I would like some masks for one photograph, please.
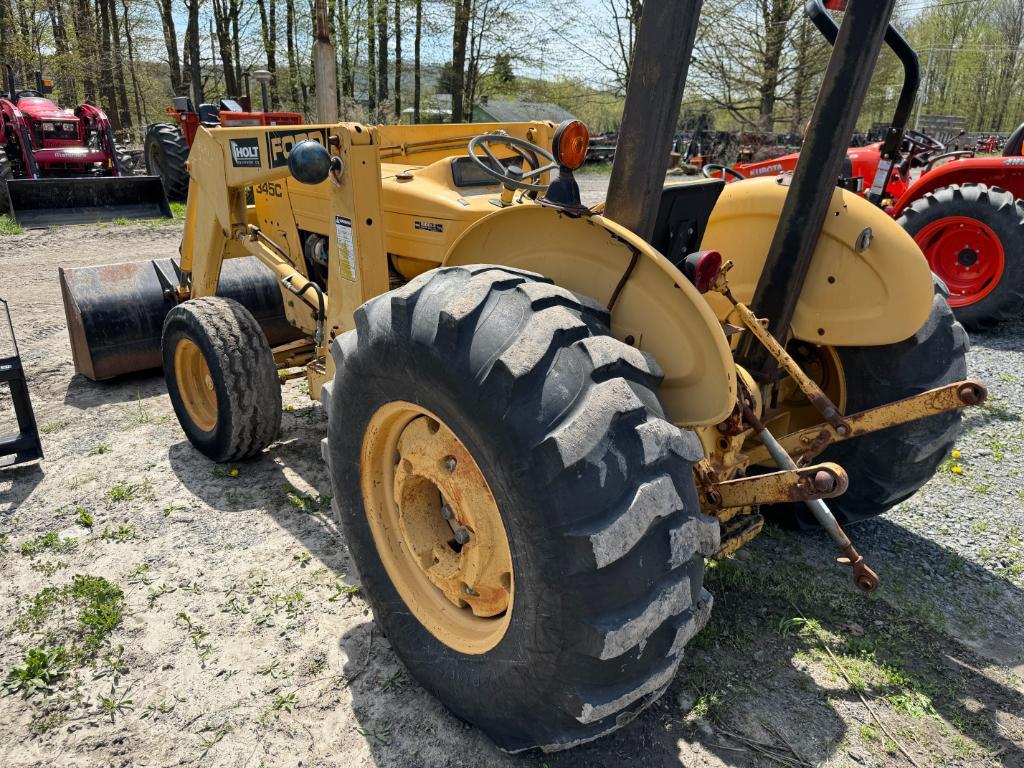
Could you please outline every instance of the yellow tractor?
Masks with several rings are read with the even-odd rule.
[[[322,448],[341,525],[377,622],[412,675],[458,716],[478,726],[504,750],[563,749],[598,737],[627,723],[669,686],[689,641],[706,623],[713,599],[703,587],[704,559],[726,557],[761,532],[765,507],[825,526],[861,590],[879,584],[839,524],[881,513],[923,486],[956,437],[962,407],[983,401],[984,386],[965,379],[966,339],[913,240],[884,213],[834,182],[894,3],[853,0],[843,22],[796,174],[735,185],[705,179],[664,187],[664,171],[700,10],[700,0],[646,0],[607,204],[583,207],[572,172],[584,162],[588,134],[579,123],[400,126],[335,125],[201,129],[191,152],[187,219],[178,263],[68,270],[62,280],[78,368],[96,379],[148,364],[142,336],[162,323],[157,348],[175,411],[190,442],[217,463],[252,457],[274,443],[282,414],[279,368],[304,366],[311,396],[321,402],[329,422]],[[118,294],[110,283],[127,275],[136,282]],[[143,304],[130,297],[152,284]],[[135,340],[118,347],[118,332]]]

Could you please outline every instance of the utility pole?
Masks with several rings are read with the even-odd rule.
[[[313,57],[314,63],[314,77],[316,96],[316,114],[318,123],[334,123],[338,121],[337,80],[337,68],[335,48],[331,40],[330,29],[330,17],[328,11],[328,0],[315,0],[315,27]]]

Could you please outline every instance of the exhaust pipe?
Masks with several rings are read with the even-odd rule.
[[[162,364],[161,339],[165,316],[175,304],[180,272],[177,259],[163,259],[70,269],[59,268],[59,279],[76,372],[95,382],[126,374],[160,368]],[[248,309],[259,323],[272,347],[302,338],[304,334],[285,320],[281,287],[273,272],[252,256],[226,260],[223,265],[217,295],[236,300]]]

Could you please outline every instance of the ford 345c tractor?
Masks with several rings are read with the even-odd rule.
[[[385,126],[353,124],[200,129],[191,150],[187,218],[178,260],[62,271],[62,285],[76,365],[94,379],[161,364],[179,424],[195,447],[215,462],[236,461],[274,448],[282,411],[279,366],[301,366],[329,421],[322,447],[338,516],[376,621],[414,677],[458,716],[482,729],[504,750],[568,748],[620,728],[665,691],[714,602],[702,583],[706,558],[725,558],[759,535],[764,505],[827,529],[859,589],[872,591],[880,582],[842,528],[912,496],[931,476],[958,434],[961,408],[984,401],[985,387],[966,378],[966,339],[913,239],[882,210],[834,183],[895,1],[852,0],[843,18],[799,166],[785,184],[769,179],[733,185],[710,179],[665,187],[665,167],[698,23],[701,0],[646,0],[606,206],[583,207],[572,171],[584,162],[588,137],[581,123]]]

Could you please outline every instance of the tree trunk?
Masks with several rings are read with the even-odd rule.
[[[123,12],[123,21],[128,52],[128,67],[131,77],[137,117],[140,125],[145,123],[147,111],[144,97],[136,73],[136,63],[135,50],[130,17],[128,0],[122,0]]]
[[[389,96],[388,79],[388,0],[378,0],[377,7],[377,50],[378,72],[377,82],[378,86],[378,106],[383,107]]]
[[[197,107],[205,101],[201,62],[201,46],[199,20],[199,7],[202,0],[186,0],[186,5],[188,17],[185,46],[188,59],[188,72],[193,98]]]
[[[786,39],[787,23],[792,16],[793,11],[790,7],[790,0],[762,0],[763,19],[766,27],[764,52],[762,62],[762,76],[759,90],[759,125],[761,130],[771,132],[774,126],[774,114],[777,90],[780,77],[780,65]]]
[[[118,98],[119,121],[121,125],[121,130],[128,131],[133,125],[127,89],[127,78],[125,74],[124,62],[121,50],[121,37],[119,16],[115,0],[106,0],[110,21],[113,63],[113,71],[116,78],[116,86]]]
[[[354,99],[354,80],[352,64],[350,21],[350,11],[349,0],[338,0],[337,7],[341,53],[341,89],[343,98]]]
[[[277,69],[276,62],[277,31],[276,18],[276,0],[258,0],[258,8],[260,13],[262,37],[266,56],[266,67],[273,77],[269,85],[271,109],[276,109],[279,103],[277,87],[276,73]]]
[[[172,0],[158,0],[157,6],[161,19],[165,46],[166,50],[172,89],[176,95],[184,95],[183,79],[180,59],[178,49],[178,42],[173,14]],[[80,7],[88,4],[88,0],[78,0]],[[87,84],[86,91],[90,90]]]
[[[67,30],[67,25],[62,4],[54,0],[47,0],[47,10],[50,17],[55,49],[62,67],[66,72],[70,71],[70,48]],[[60,88],[64,102],[70,104],[78,102],[77,84],[74,78],[69,74],[61,79]],[[6,0],[0,0],[0,19],[5,13]],[[0,62],[6,61],[6,57],[0,55]]]
[[[239,16],[241,12],[241,0],[231,0],[230,8],[231,28],[232,44],[235,67],[235,82],[239,92],[233,95],[239,96],[243,95],[243,73],[241,60],[240,41]]]
[[[97,10],[99,14],[99,43],[101,62],[100,68],[103,103],[101,107],[106,112],[111,124],[112,129],[116,132],[122,130],[121,117],[117,102],[117,95],[114,80],[114,73],[112,52],[110,44],[111,35],[110,18],[110,0],[100,0],[97,4]]]
[[[294,0],[286,0],[286,30],[288,65],[289,69],[288,77],[289,93],[293,107],[297,107],[300,102],[300,96],[298,84],[299,78],[295,38],[295,11]]]
[[[421,120],[421,50],[422,28],[422,8],[423,0],[415,0],[416,4],[416,13],[414,47],[414,90],[413,119],[414,123],[419,124]]]
[[[224,88],[225,94],[234,96],[240,93],[233,57],[230,17],[231,9],[227,0],[213,0],[213,12],[215,27],[215,34],[224,76]]]
[[[464,109],[465,81],[466,49],[471,11],[471,0],[455,0],[455,15],[453,27],[452,66],[452,121],[458,123],[465,119]]]
[[[377,108],[377,74],[375,28],[375,5],[374,0],[366,0],[367,8],[367,48],[368,104],[369,109],[372,113]],[[387,0],[377,0],[382,3]]]
[[[395,0],[394,13],[394,25],[395,47],[394,62],[395,66],[394,87],[394,110],[400,123],[401,122],[402,106],[401,98],[402,76],[402,54],[401,45],[402,41],[401,22],[401,0]]]

